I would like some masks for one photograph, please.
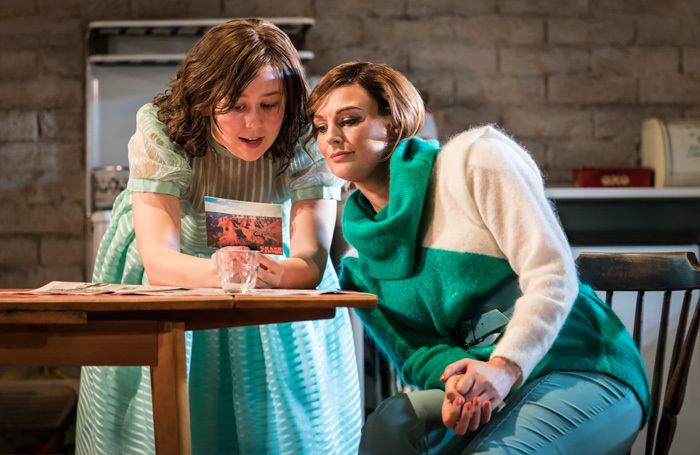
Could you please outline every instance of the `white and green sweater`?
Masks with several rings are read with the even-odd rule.
[[[343,260],[342,287],[378,294],[379,307],[357,312],[371,335],[399,368],[404,380],[424,388],[445,387],[439,378],[447,365],[466,356],[483,360],[500,355],[519,364],[525,381],[556,369],[604,372],[630,385],[648,410],[648,385],[640,357],[626,329],[608,307],[587,286],[579,284],[568,242],[546,197],[541,175],[534,161],[523,148],[491,126],[463,132],[440,149],[437,143],[414,138],[399,145],[391,159],[390,203],[377,214],[359,190],[352,194],[345,206],[343,228],[347,239],[359,255]],[[487,295],[515,274],[523,294],[515,301],[514,314],[496,345],[465,350],[450,335],[465,313],[473,313]]]

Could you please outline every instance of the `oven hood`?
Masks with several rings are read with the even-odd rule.
[[[217,19],[167,20],[94,21],[89,24],[87,36],[88,61],[93,63],[112,64],[178,63],[201,36],[212,27],[237,18],[219,18]],[[273,17],[265,19],[273,23],[287,34],[298,51],[302,61],[312,60],[314,56],[312,52],[301,49],[308,29],[316,22],[313,18],[303,17]]]

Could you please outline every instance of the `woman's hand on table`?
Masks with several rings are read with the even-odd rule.
[[[210,258],[210,271],[218,276],[218,260],[217,258],[218,250],[214,252]]]
[[[278,288],[281,282],[284,271],[284,266],[279,262],[270,256],[261,253],[260,258],[260,265],[257,274],[257,279],[256,288]]]
[[[461,435],[465,434],[467,430],[474,431],[480,426],[490,421],[492,410],[502,402],[521,375],[521,371],[517,364],[502,357],[495,357],[486,362],[470,359],[462,359],[447,366],[441,378],[446,383],[442,414],[443,422],[447,428],[453,428],[456,434]]]

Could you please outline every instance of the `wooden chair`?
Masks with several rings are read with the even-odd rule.
[[[645,292],[654,291],[663,291],[663,298],[656,351],[651,380],[652,414],[647,427],[645,454],[668,454],[674,436],[677,420],[684,399],[693,351],[697,339],[700,322],[700,298],[695,304],[692,319],[686,333],[686,327],[691,308],[692,291],[700,288],[700,263],[693,252],[664,253],[593,253],[583,252],[576,260],[581,281],[590,285],[596,290],[606,291],[606,303],[612,305],[613,293],[617,291],[635,291],[637,296],[632,336],[638,348],[641,344],[642,322]],[[677,327],[670,327],[671,331],[676,330],[670,362],[665,363],[666,344],[669,333],[669,312],[673,291],[683,292],[684,296]],[[668,371],[666,385],[663,389],[664,370]]]

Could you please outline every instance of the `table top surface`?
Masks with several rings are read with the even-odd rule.
[[[0,311],[75,311],[98,312],[130,311],[213,310],[228,310],[254,308],[258,309],[265,308],[276,309],[311,308],[315,309],[344,307],[369,308],[376,306],[377,300],[375,295],[363,293],[347,292],[335,293],[331,291],[321,294],[260,295],[252,294],[202,295],[145,295],[121,294],[77,295],[0,293]],[[1,291],[14,291],[8,288]]]

